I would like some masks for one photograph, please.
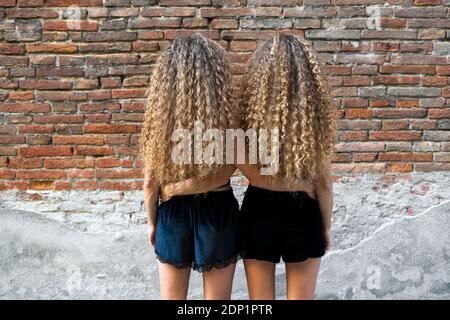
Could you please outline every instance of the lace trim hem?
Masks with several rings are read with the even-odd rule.
[[[171,265],[178,269],[182,269],[191,268],[196,271],[201,272],[206,272],[212,270],[213,268],[220,269],[224,268],[230,265],[230,264],[237,263],[237,262],[241,257],[237,255],[225,260],[212,263],[213,264],[196,264],[195,262],[183,263],[175,263],[168,259],[162,257],[156,253],[156,258],[162,263],[166,263]]]

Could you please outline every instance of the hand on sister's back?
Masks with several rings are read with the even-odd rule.
[[[162,186],[160,190],[160,197],[162,202],[164,202],[170,200],[173,196],[173,188],[174,188],[173,184],[167,184],[163,186]]]

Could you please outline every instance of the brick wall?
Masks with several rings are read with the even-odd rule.
[[[218,41],[230,51],[236,87],[247,60],[259,41],[273,36],[277,29],[303,36],[312,42],[329,76],[333,94],[339,109],[339,141],[334,166],[336,174],[363,173],[379,173],[450,170],[450,65],[450,37],[449,0],[140,0],[0,0],[0,189],[112,189],[127,190],[140,188],[140,164],[137,157],[139,132],[144,110],[144,97],[153,65],[160,51],[177,35],[199,31]]]

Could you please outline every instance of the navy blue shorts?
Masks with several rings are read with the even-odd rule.
[[[239,205],[233,194],[233,190],[229,189],[224,191],[210,192],[202,194],[176,196],[167,201],[160,204],[158,211],[157,224],[155,238],[155,252],[158,259],[162,262],[171,264],[178,268],[190,267],[198,271],[208,271],[214,268],[220,268],[236,262],[238,257],[237,233],[239,210]]]
[[[318,201],[312,198],[305,191],[293,192],[277,192],[259,188],[250,185],[245,194],[241,209],[239,227],[239,240],[240,254],[242,258],[262,260],[276,263],[280,262],[280,256],[285,263],[302,262],[309,258],[318,258],[325,254],[324,246],[323,225]]]

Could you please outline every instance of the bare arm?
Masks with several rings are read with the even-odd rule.
[[[331,162],[328,162],[324,169],[318,178],[316,192],[317,190],[317,195],[324,225],[324,229],[330,229],[331,224],[331,220],[333,205],[333,189],[331,177]]]
[[[176,183],[165,185],[161,188],[161,197],[163,201],[166,201],[172,197],[177,195],[181,195],[203,193],[211,191],[216,189],[222,186],[227,183],[234,172],[236,168],[234,165],[227,165],[222,168],[218,170],[216,174],[205,177],[195,177]]]
[[[159,185],[152,180],[146,170],[144,177],[143,192],[144,190],[144,204],[149,226],[150,225],[155,225],[157,218],[157,211],[159,199],[159,189],[160,189]]]

